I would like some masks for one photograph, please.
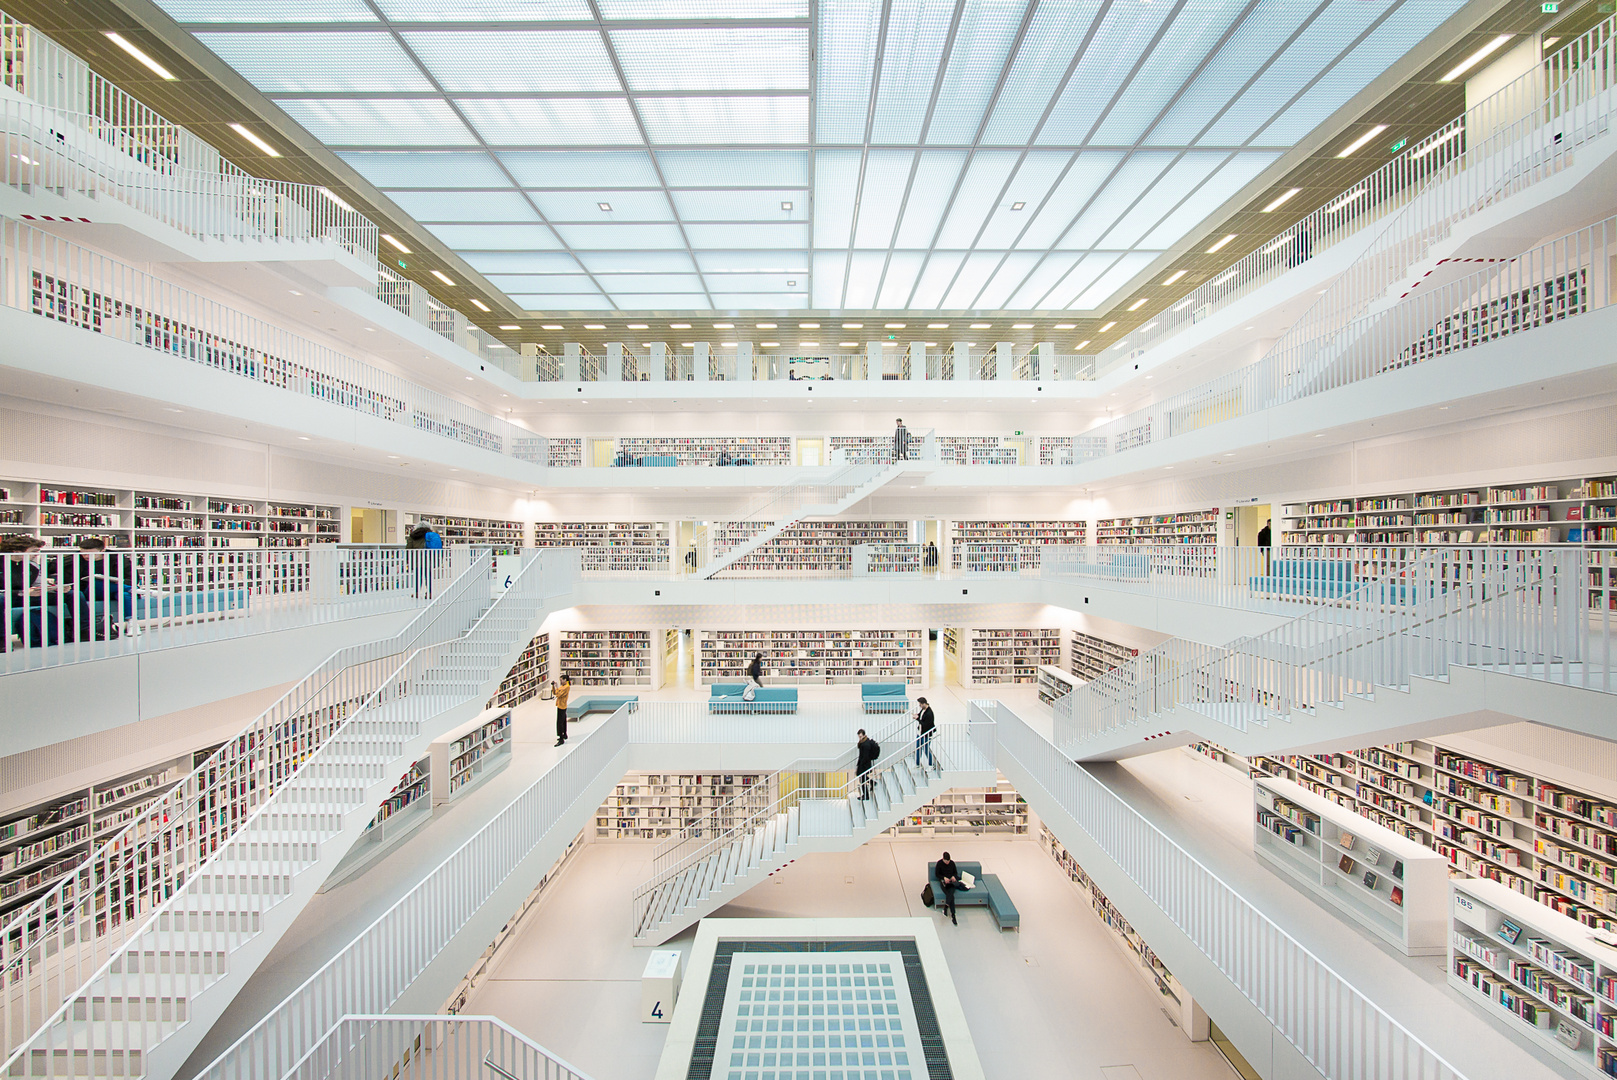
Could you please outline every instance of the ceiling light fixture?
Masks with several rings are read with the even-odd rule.
[[[1147,298],[1141,297],[1131,304],[1126,310],[1131,312],[1137,310],[1147,302]]]
[[[1034,329],[1034,324],[1024,323],[1016,323],[1012,325],[1012,329],[1021,330],[1030,329]]]
[[[1098,332],[1103,333],[1107,332],[1116,325],[1116,321],[1109,321],[1101,327]]]
[[[519,325],[513,324],[501,324],[498,329],[505,331],[513,331],[521,329]]]
[[[1381,124],[1373,127],[1350,143],[1335,156],[1339,158],[1346,158],[1361,148],[1381,133],[1386,130],[1388,125]]]
[[[760,342],[760,345],[767,348],[772,347],[778,347],[780,342],[772,342],[766,341],[764,342]]]
[[[1512,34],[1502,34],[1497,36],[1486,45],[1469,56],[1459,64],[1441,77],[1440,82],[1450,82],[1479,63],[1511,40]]]
[[[680,345],[681,348],[694,348],[695,342],[681,342]]]
[[[329,189],[324,187],[317,189],[331,201],[335,203],[343,209],[354,213],[354,208],[348,203]]]
[[[412,254],[411,250],[396,238],[389,234],[381,234],[381,238],[402,254]]]
[[[445,285],[455,287],[455,282],[442,272],[435,269],[430,271],[431,275]]]
[[[611,212],[612,208],[611,204],[607,202],[598,202],[598,208],[603,212]]]
[[[1208,249],[1206,253],[1211,254],[1217,253],[1221,249],[1235,239],[1237,234],[1227,234]]]
[[[945,323],[932,323],[927,325],[927,329],[944,329],[948,328],[949,324]]]
[[[1020,211],[1024,209],[1027,204],[1023,201],[1017,201],[1012,204],[1011,209],[1013,211]]]
[[[1070,330],[1076,328],[1076,324],[1055,324],[1053,328],[1057,330]]]
[[[992,324],[984,323],[972,323],[968,328],[978,330],[987,329],[991,329]]]
[[[1090,339],[1085,339],[1084,341],[1080,342],[1075,346],[1075,350],[1081,350],[1091,343]]]
[[[890,323],[884,324],[886,329],[898,329],[905,328],[906,324],[901,322],[899,323]]]
[[[1364,197],[1369,193],[1367,188],[1361,187],[1356,191],[1339,199],[1321,212],[1326,214],[1333,213],[1346,207]]]
[[[627,324],[626,328],[629,329],[642,330],[650,328],[648,324]]]
[[[555,331],[565,329],[561,324],[542,324],[540,329]]]
[[[144,66],[166,81],[175,81],[177,77],[139,48],[116,32],[105,31],[105,37]]]
[[[773,329],[777,328],[777,324],[772,322],[767,323],[759,323],[755,324],[756,328],[761,329]]]
[[[781,201],[781,210],[789,212],[793,209],[793,203],[790,201]]]
[[[487,305],[477,298],[472,298],[471,303],[481,311],[485,313],[490,313],[491,309]]]
[[[606,326],[603,324],[584,324],[584,329],[589,330],[605,330]]]
[[[819,343],[816,341],[800,341],[800,347],[812,348],[817,347]]]
[[[691,329],[691,324],[670,324],[670,329]]]
[[[1171,285],[1186,275],[1187,270],[1182,269],[1175,272],[1163,281],[1163,286]]]
[[[1139,332],[1145,332],[1159,325],[1155,320],[1139,328]]]
[[[817,322],[799,322],[799,328],[810,329],[816,329],[820,328],[820,324]]]
[[[736,348],[738,343],[734,342],[725,342],[721,344],[721,347],[726,348]]]
[[[231,122],[229,127],[268,156],[278,158],[282,156],[280,152],[264,140],[240,123]]]
[[[717,329],[734,329],[734,324],[730,323],[716,323],[712,326]]]
[[[1260,212],[1265,213],[1273,212],[1300,192],[1300,188],[1292,188],[1280,195],[1262,208]]]
[[[838,347],[845,348],[856,348],[859,343],[857,342],[840,342]]]
[[[1423,157],[1435,151],[1445,145],[1450,141],[1464,133],[1465,128],[1461,126],[1455,128],[1448,133],[1431,141],[1420,149],[1411,152],[1409,156],[1412,160]]]
[[[842,324],[842,328],[847,329],[858,329],[863,328],[864,324],[862,323],[848,323],[846,322]]]

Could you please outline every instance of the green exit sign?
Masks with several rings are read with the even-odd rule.
[[[1396,153],[1407,145],[1407,138],[1399,140],[1392,145],[1389,152]]]
[[[1541,4],[1541,13],[1557,13],[1559,8],[1558,2],[1545,2]]]

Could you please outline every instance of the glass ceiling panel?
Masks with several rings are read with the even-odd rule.
[[[695,29],[616,30],[610,35],[631,91],[682,91],[699,93],[726,90],[775,89],[807,90],[810,83],[808,29],[736,28]]]
[[[1194,72],[1205,56],[1215,48],[1246,5],[1246,0],[1201,0],[1182,9],[1155,46],[1150,49],[1144,64],[1129,83],[1096,132],[1095,140],[1103,144],[1129,145],[1141,138]]]
[[[702,292],[704,288],[701,277],[695,274],[606,274],[597,276],[598,283],[609,293]]]
[[[1083,256],[1073,253],[1052,253],[1040,256],[1040,260],[1009,300],[1007,306],[1023,310],[1029,310],[1041,307],[1045,296],[1057,282],[1069,272]]]
[[[800,143],[808,138],[808,97],[772,97],[709,97],[639,98],[637,104],[651,142],[655,144],[689,144]]]
[[[535,146],[549,144],[601,145],[642,143],[626,98],[554,99],[462,99],[457,103],[488,144],[507,146]]]
[[[874,307],[878,289],[887,258],[886,252],[874,252],[854,251],[851,258],[846,286],[846,298],[843,306],[853,309],[865,309]]]
[[[928,143],[969,144],[976,135],[1010,52],[1028,0],[966,0],[927,138]]]
[[[443,189],[453,187],[506,187],[510,182],[491,156],[481,152],[373,152],[351,151],[338,155],[370,182],[381,188],[417,187]]]
[[[203,44],[264,93],[428,92],[433,88],[391,35],[384,32],[304,32],[201,33],[196,35]]]
[[[829,252],[815,252],[813,259],[814,265],[812,306],[819,308],[834,308],[841,307],[846,267],[846,254],[841,251]]]
[[[156,0],[158,6],[177,22],[197,24],[216,23],[263,23],[286,22],[312,23],[333,22],[375,22],[377,17],[363,0]]]
[[[957,150],[929,150],[923,152],[913,182],[909,201],[906,205],[895,243],[897,247],[924,249],[931,246],[943,213],[966,158],[966,152]]]
[[[1069,272],[1049,292],[1037,306],[1044,309],[1065,309],[1114,263],[1119,252],[1092,252],[1080,256]],[[1058,253],[1051,258],[1066,257]]]
[[[734,293],[713,293],[714,308],[721,311],[741,311],[754,309],[771,310],[787,310],[808,307],[807,292],[799,292],[778,294]],[[763,331],[752,331],[747,336],[756,340],[762,336]],[[808,281],[802,280],[799,287],[806,286]]]
[[[893,0],[888,18],[888,32],[881,70],[872,140],[879,143],[911,143],[919,139],[936,80],[955,5],[953,0]]]
[[[1035,151],[1028,154],[1016,172],[1004,194],[993,208],[978,246],[993,248],[1012,247],[1019,235],[1032,219],[1034,210],[1040,205],[1053,184],[1072,159],[1072,154],[1065,152]],[[1020,202],[1023,209],[1013,209]]]
[[[891,243],[901,204],[904,199],[914,155],[913,151],[872,149],[869,153],[855,231],[854,246],[862,248],[888,248]]]
[[[1077,145],[1083,143],[1167,16],[1174,10],[1171,4],[1112,4],[1093,41],[1068,82],[1038,139],[1041,144]],[[1192,66],[1197,58],[1186,58]]]
[[[533,152],[503,151],[498,157],[522,186],[540,188],[569,188],[592,190],[597,188],[658,187],[659,182],[651,154],[643,151],[591,151]]]
[[[593,295],[568,295],[546,294],[513,296],[511,299],[526,311],[537,313],[541,312],[560,313],[574,311],[606,311],[615,310],[614,303],[607,297],[598,293]]]
[[[878,307],[897,309],[906,307],[919,275],[926,261],[926,253],[921,251],[893,251],[890,256],[885,277],[878,295]]]
[[[707,295],[701,293],[659,294],[647,294],[618,292],[610,293],[618,310],[650,310],[681,311],[694,310],[703,311],[712,310]],[[684,331],[675,331],[666,336],[676,335]]]
[[[672,251],[618,252],[609,251],[579,253],[579,260],[591,273],[617,272],[681,272],[694,270],[695,266],[687,251]]]
[[[585,29],[562,29],[539,31],[469,31],[440,29],[429,32],[406,33],[403,38],[445,90],[485,93],[531,93],[587,91],[622,91],[598,32]]]
[[[813,242],[816,247],[846,247],[850,243],[860,168],[861,154],[855,150],[819,151],[815,156],[815,218],[813,224]]]
[[[548,293],[552,294],[567,293],[599,294],[599,290],[588,276],[581,274],[568,275],[551,274],[514,276],[504,275],[492,275],[487,279],[497,287],[508,293]]]
[[[881,5],[860,0],[820,0],[815,96],[816,106],[816,139],[823,143],[862,143],[865,136],[875,58],[881,18]]]
[[[449,146],[474,144],[476,140],[444,101],[436,99],[411,100],[352,99],[281,99],[276,102],[287,114],[328,146],[410,146],[433,145]]]
[[[809,182],[809,154],[803,151],[749,150],[658,150],[655,154],[670,187],[807,187]]]
[[[1218,153],[1198,152],[1188,153],[1164,172],[1148,190],[1144,190],[1135,206],[1121,217],[1100,241],[1107,247],[1132,248],[1185,198],[1193,198],[1199,185],[1224,162],[1224,156]]]
[[[566,221],[592,224],[601,223],[644,221],[673,221],[675,215],[663,191],[598,190],[593,192],[576,192],[532,191],[530,195],[548,220],[553,222]],[[600,205],[604,202],[612,208],[604,212]]]
[[[1038,209],[1031,225],[1020,241],[1018,247],[1046,249],[1057,243],[1079,213],[1106,181],[1125,156],[1116,152],[1086,152],[1079,154],[1064,178],[1057,183],[1042,209]]]
[[[770,251],[700,251],[696,253],[697,263],[704,273],[725,272],[758,272],[799,274],[807,272],[809,264],[807,253],[801,250],[774,250]]]
[[[916,308],[927,309],[940,307],[945,292],[967,253],[958,251],[936,251],[931,254],[919,278],[911,303]]]
[[[808,191],[792,189],[767,189],[763,190],[700,191],[677,190],[672,193],[674,203],[682,219],[688,221],[729,221],[804,222],[808,221]],[[782,203],[791,203],[791,210],[782,209]]]
[[[600,0],[599,5],[603,18],[610,20],[647,19],[772,19],[807,18],[811,12],[810,0],[673,0]]]
[[[391,193],[391,198],[405,211],[421,222],[538,222],[539,218],[528,201],[515,191],[495,192],[469,191],[400,191]]]
[[[561,256],[545,253],[530,253],[526,251],[502,251],[474,252],[464,255],[466,262],[481,273],[490,274],[538,274],[552,272],[556,265],[554,260]]]
[[[988,279],[994,272],[1003,256],[1001,252],[980,251],[971,253],[964,261],[953,284],[945,293],[942,307],[950,309],[969,308]]]
[[[1107,301],[1132,278],[1152,263],[1159,253],[1155,252],[1134,252],[1124,254],[1070,305],[1069,310],[1092,309]]]
[[[995,309],[1004,307],[1013,291],[1019,288],[1027,274],[1034,269],[1040,259],[1040,254],[1031,252],[1011,252],[1003,256],[1004,261],[986,284],[971,306],[982,309]]]
[[[1101,6],[1101,0],[1046,0],[1040,3],[1001,93],[984,136],[986,142],[997,145],[1026,143],[1040,117],[1061,84],[1078,48]]]
[[[1069,250],[1096,247],[1117,222],[1119,217],[1130,209],[1139,193],[1145,190],[1171,162],[1174,155],[1165,151],[1150,151],[1132,155],[1111,180],[1082,213],[1070,231],[1056,243],[1058,247]]]
[[[556,249],[562,246],[552,231],[544,225],[437,224],[429,227],[442,241],[458,251],[464,252],[484,250],[491,251],[513,250],[518,251]]]
[[[1016,165],[1019,154],[1012,151],[987,151],[978,153],[969,165],[937,242],[939,246],[962,249],[972,247],[985,217],[997,206],[1004,183]]]
[[[1161,221],[1140,243],[1144,248],[1167,248],[1178,241],[1254,179],[1278,157],[1278,153],[1248,152],[1237,155],[1210,178],[1182,205]]]
[[[641,248],[685,248],[686,244],[677,226],[670,224],[596,225],[563,224],[554,227],[568,246],[576,250],[601,249],[631,250]]]
[[[377,0],[377,5],[385,17],[395,22],[520,21],[590,20],[592,16],[588,4],[581,0]]]
[[[735,293],[740,291],[761,292],[802,292],[806,270],[797,270],[772,274],[750,273],[741,274],[731,273],[710,273],[705,275],[709,289],[715,292]],[[795,281],[794,285],[788,283]]]
[[[684,228],[693,248],[715,249],[782,248],[808,248],[808,228],[806,224],[688,224]]]

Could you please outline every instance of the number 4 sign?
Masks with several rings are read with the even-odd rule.
[[[676,1002],[682,971],[682,953],[678,950],[655,950],[650,955],[642,976],[642,1023],[668,1023]]]

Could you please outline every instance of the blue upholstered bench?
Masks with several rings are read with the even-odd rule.
[[[956,906],[987,906],[1000,930],[1019,929],[1019,913],[1002,884],[996,875],[983,875],[980,862],[957,860],[956,865],[961,872],[971,874],[976,881],[972,889],[956,890],[954,896]],[[933,889],[937,906],[945,903],[942,887],[936,876],[936,862],[931,860],[928,864],[928,880]]]
[[[645,467],[678,467],[678,458],[673,455],[649,455],[640,458],[640,464]]]
[[[599,712],[613,713],[626,704],[637,705],[638,696],[624,696],[598,697],[581,698],[569,704],[567,711],[569,721],[576,721],[592,713]]]
[[[908,710],[907,684],[900,682],[882,682],[861,684],[861,700],[865,713],[880,713],[889,712],[902,713]]]
[[[1348,595],[1356,587],[1351,562],[1342,560],[1295,559],[1277,559],[1272,562],[1267,575],[1253,577],[1250,584],[1254,592],[1293,596],[1336,598]]]
[[[163,594],[136,592],[132,607],[126,606],[126,616],[137,621],[151,619],[168,619],[207,614],[216,614],[228,612],[245,613],[249,606],[249,595],[247,589],[230,589]]]
[[[1020,922],[1019,912],[1012,901],[997,875],[981,875],[977,885],[986,893],[988,906],[999,930],[1014,929],[1019,932]]]
[[[753,701],[744,701],[743,696],[748,683],[716,683],[710,687],[709,712],[714,713],[796,713],[798,705],[798,693],[795,687],[762,687],[757,689]]]

